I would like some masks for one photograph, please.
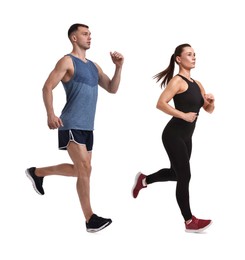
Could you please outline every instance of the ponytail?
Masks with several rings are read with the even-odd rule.
[[[159,73],[153,76],[153,79],[156,79],[156,82],[161,82],[160,87],[161,85],[161,88],[166,86],[173,77],[173,75],[175,67],[176,57],[181,55],[183,48],[187,47],[191,47],[190,45],[186,43],[187,44],[182,44],[176,47],[174,54],[171,57],[169,65],[166,69]]]
[[[166,86],[171,79],[172,79],[174,71],[175,65],[175,57],[174,53],[171,57],[169,65],[166,69],[159,73],[153,76],[153,79],[156,79],[156,83],[157,82],[161,81],[161,85],[160,83],[161,88]]]

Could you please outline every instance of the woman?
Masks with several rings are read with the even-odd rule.
[[[160,96],[157,104],[157,108],[173,117],[170,120],[163,131],[162,138],[163,144],[169,157],[171,165],[169,169],[162,169],[155,173],[148,175],[139,172],[136,177],[133,189],[133,197],[136,199],[140,190],[155,182],[172,181],[177,181],[176,192],[176,198],[183,217],[185,221],[185,227],[187,232],[200,232],[207,228],[213,222],[210,220],[197,219],[191,212],[189,200],[189,184],[191,176],[190,165],[190,159],[192,147],[192,137],[195,127],[200,108],[203,107],[205,111],[212,113],[214,110],[214,96],[211,94],[206,94],[204,89],[201,83],[191,78],[190,73],[195,66],[195,53],[192,47],[188,44],[182,44],[177,47],[174,53],[171,57],[169,66],[163,71],[155,75],[154,79],[161,83],[161,87],[166,87]],[[176,62],[179,67],[179,73],[173,77]],[[174,107],[168,103],[173,99],[174,103]]]

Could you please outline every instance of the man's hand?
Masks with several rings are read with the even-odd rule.
[[[123,55],[115,51],[114,52],[110,52],[111,57],[114,64],[118,67],[122,67],[124,60],[124,59]]]
[[[63,126],[62,120],[58,117],[54,115],[50,116],[48,116],[48,127],[51,129],[56,129],[62,126]]]

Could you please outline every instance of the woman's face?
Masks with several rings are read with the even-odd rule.
[[[179,65],[185,69],[191,69],[195,67],[195,63],[196,59],[195,57],[195,53],[192,47],[185,47],[182,52],[181,55],[176,57],[176,60]]]

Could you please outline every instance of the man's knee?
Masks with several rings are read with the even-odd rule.
[[[91,163],[88,161],[84,161],[80,162],[80,163],[76,165],[76,168],[75,166],[78,176],[78,177],[89,176],[90,176],[92,168]]]

